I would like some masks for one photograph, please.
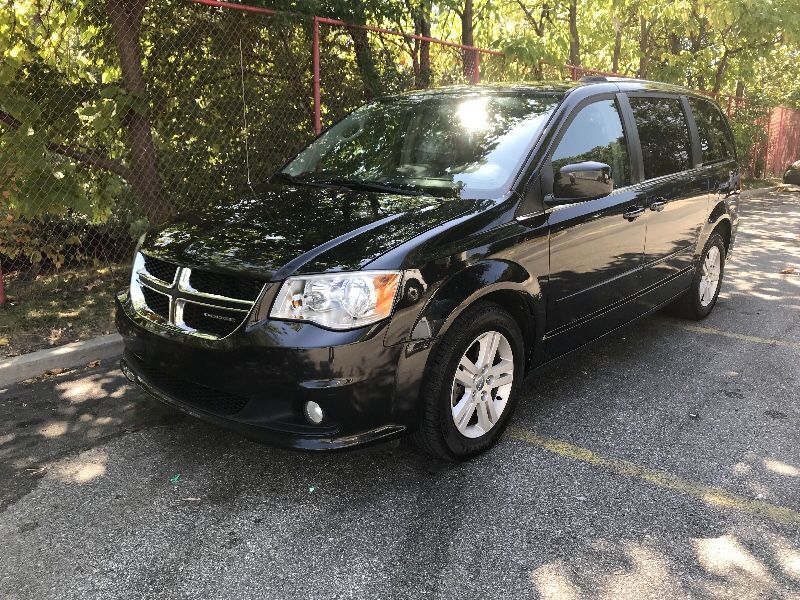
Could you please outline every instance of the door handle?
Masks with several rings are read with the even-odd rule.
[[[650,210],[657,212],[661,212],[664,208],[667,203],[666,199],[659,197],[654,199],[650,206]]]
[[[645,208],[640,206],[633,206],[628,209],[623,215],[624,218],[630,221],[634,220],[640,216],[645,213]]]

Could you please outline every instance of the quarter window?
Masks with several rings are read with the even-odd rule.
[[[650,179],[680,172],[691,168],[691,145],[689,131],[681,102],[679,98],[637,97],[629,97],[640,140],[645,178]]]
[[[689,102],[696,122],[703,156],[703,162],[706,163],[734,158],[735,154],[733,138],[723,116],[716,106],[709,101],[697,98],[690,98]]]
[[[613,100],[605,100],[592,103],[582,108],[572,121],[553,154],[551,159],[554,172],[554,190],[569,190],[570,186],[567,181],[561,181],[562,177],[560,170],[564,165],[588,161],[604,162],[612,168],[611,174],[616,188],[631,184],[630,163],[626,142],[619,113]]]

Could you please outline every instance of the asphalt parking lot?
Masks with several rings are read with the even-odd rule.
[[[715,312],[701,324],[678,321],[658,313],[576,355],[558,369],[528,382],[512,428],[495,450],[465,465],[437,464],[402,442],[344,454],[308,455],[264,447],[171,411],[129,386],[113,363],[0,390],[0,598],[723,598],[800,598],[800,192],[764,192],[742,200],[740,233]]]

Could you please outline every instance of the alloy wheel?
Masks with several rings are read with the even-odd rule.
[[[512,390],[514,374],[514,358],[512,348],[507,338],[499,331],[487,331],[479,336],[471,343],[458,364],[451,390],[451,409],[453,421],[458,431],[466,437],[474,439],[483,436],[497,424],[505,409]]]
[[[721,253],[719,249],[716,245],[712,245],[704,258],[699,286],[699,298],[701,306],[706,307],[713,301],[719,285],[721,270]]]

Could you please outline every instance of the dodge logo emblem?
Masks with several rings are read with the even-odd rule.
[[[237,322],[237,319],[231,317],[205,312],[203,312],[203,316],[206,317],[232,323]]]

